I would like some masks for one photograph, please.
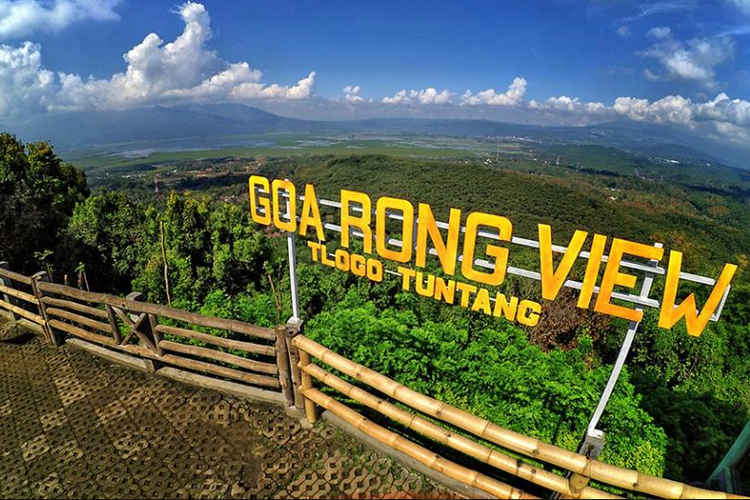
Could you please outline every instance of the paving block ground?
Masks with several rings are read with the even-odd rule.
[[[302,429],[298,420],[288,416],[281,407],[244,400],[129,370],[68,346],[53,348],[31,334],[0,342],[0,497],[5,498],[412,498],[456,497],[454,493],[368,448],[322,421],[312,429]]]

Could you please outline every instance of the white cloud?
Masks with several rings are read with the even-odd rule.
[[[452,103],[452,98],[455,94],[445,89],[441,91],[437,91],[433,86],[426,89],[417,91],[413,89],[409,91],[405,90],[399,91],[391,97],[385,97],[380,101],[385,104],[418,104],[427,105],[432,104],[443,105]]]
[[[746,147],[750,142],[750,128],[740,127],[731,123],[716,121],[718,122],[711,122],[716,132],[715,136],[719,139],[728,139]]]
[[[298,81],[296,85],[292,86],[282,86],[275,83],[268,85],[258,82],[244,82],[234,87],[229,94],[230,98],[236,100],[251,100],[260,99],[283,100],[298,100],[310,97],[314,91],[314,87],[316,72],[312,71],[308,76]]]
[[[120,19],[114,9],[122,0],[56,0],[52,1],[30,0],[0,0],[0,39],[23,37],[39,31],[59,31],[73,23],[89,19],[97,21]]]
[[[359,103],[365,101],[362,97],[358,95],[361,89],[359,85],[346,85],[343,90],[345,95],[344,98],[347,102],[354,104]]]
[[[6,45],[0,45],[0,116],[15,117],[17,111],[23,111],[30,112],[39,111],[53,94],[55,90],[54,85],[55,76],[52,72],[44,69],[41,63],[41,55],[39,46],[30,42],[26,42],[17,48]]]
[[[445,89],[439,92],[434,88],[431,87],[419,92],[418,97],[420,104],[447,104],[451,102],[452,93]]]
[[[607,106],[600,102],[583,102],[578,98],[572,98],[565,96],[553,97],[541,102],[534,100],[529,101],[528,106],[532,109],[547,111],[552,111],[572,113],[591,114],[600,114],[607,111]]]
[[[724,93],[719,93],[713,100],[700,104],[696,105],[695,112],[696,119],[701,120],[707,120],[726,123],[740,127],[750,127],[750,101],[738,99],[731,99]]]
[[[110,108],[145,103],[161,96],[183,92],[189,94],[192,86],[202,86],[206,77],[221,67],[222,63],[216,54],[204,47],[211,36],[210,19],[204,5],[188,2],[180,6],[179,13],[185,24],[183,32],[172,42],[166,43],[155,33],[148,34],[141,43],[129,50],[123,57],[128,66],[125,72],[115,74],[107,81],[90,79],[84,83],[77,75],[60,74],[62,88],[58,101],[58,107],[76,107]]]
[[[399,91],[391,97],[385,97],[380,101],[385,104],[406,104],[411,103],[412,99],[416,97],[418,93],[416,90],[412,90],[410,94],[405,90]]]
[[[647,121],[659,123],[672,123],[684,125],[691,125],[693,122],[693,105],[690,99],[678,95],[676,96],[667,96],[654,102],[650,102],[646,99],[640,99],[629,97],[619,97],[614,101],[613,109],[616,113],[637,121]]]
[[[478,105],[482,104],[504,106],[514,106],[521,103],[526,92],[527,82],[523,77],[516,77],[509,86],[507,91],[503,93],[498,93],[492,88],[479,92],[475,95],[467,90],[462,97],[461,103],[468,105]]]
[[[733,5],[747,14],[750,15],[750,0],[726,0],[732,5]]]
[[[505,93],[499,94],[492,89],[474,94],[467,91],[460,101],[461,106],[470,105],[476,106],[483,105],[488,109],[495,105],[527,113],[536,112],[538,118],[553,120],[553,123],[584,124],[617,118],[625,118],[636,121],[677,125],[692,128],[698,127],[700,123],[708,123],[717,136],[737,142],[750,135],[750,101],[729,98],[726,94],[720,93],[712,100],[705,102],[696,102],[680,95],[670,95],[654,101],[631,97],[617,97],[611,105],[598,101],[586,102],[577,97],[557,96],[542,100],[523,100],[528,85],[525,79],[517,77]],[[432,92],[411,90],[402,90],[390,97],[383,98],[381,102],[387,104],[413,104],[430,101],[438,93],[432,88]],[[351,91],[355,87],[346,87]]]
[[[695,129],[700,123],[708,123],[719,137],[746,144],[750,138],[750,101],[735,98],[731,99],[726,93],[719,93],[715,98],[706,102],[697,102],[679,95],[670,95],[655,101],[630,97],[618,97],[610,107],[601,102],[584,102],[579,99],[565,96],[553,97],[543,101],[530,100],[526,105],[530,110],[552,113],[559,116],[566,115],[584,116],[590,119],[602,120],[619,116],[637,121],[665,124],[674,124]]]
[[[632,36],[632,33],[630,29],[626,26],[620,26],[615,32],[618,36],[623,37],[628,37]]]
[[[288,86],[262,83],[262,72],[251,68],[247,62],[227,63],[206,46],[212,35],[209,14],[201,3],[185,2],[177,11],[185,24],[183,32],[173,41],[166,43],[155,33],[151,33],[122,57],[128,65],[124,72],[114,74],[108,79],[83,78],[76,74],[60,73],[56,75],[42,67],[40,46],[26,42],[17,49],[3,45],[0,60],[0,116],[11,114],[12,108],[21,109],[25,106],[36,105],[52,111],[84,109],[113,109],[176,100],[233,100],[246,101],[259,99],[282,100],[298,100],[310,97],[314,90],[316,72],[311,72],[294,85]]]
[[[650,69],[649,68],[645,68],[643,72],[646,79],[653,81],[659,81],[664,79],[659,75],[655,73]]]
[[[647,36],[651,38],[658,39],[663,39],[667,38],[671,36],[671,29],[668,27],[654,27],[647,32]]]
[[[676,11],[690,9],[694,7],[694,3],[690,2],[675,1],[669,0],[658,0],[650,5],[643,6],[638,14],[621,19],[624,22],[630,22],[634,21],[655,15]]]
[[[649,33],[652,38],[659,40],[646,50],[639,53],[639,55],[657,59],[661,64],[664,72],[660,74],[650,70],[645,74],[651,79],[677,79],[697,81],[709,88],[717,87],[715,69],[734,56],[734,43],[729,37],[707,38],[697,38],[684,42],[673,38],[667,28],[653,28]]]
[[[172,97],[190,97],[198,99],[224,98],[228,95],[238,86],[242,84],[257,83],[261,81],[262,73],[258,70],[252,69],[247,62],[232,63],[224,70],[205,79],[198,85],[193,87],[174,89],[166,92],[166,95]]]

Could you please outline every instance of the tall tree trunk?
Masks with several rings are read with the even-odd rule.
[[[168,269],[168,264],[167,259],[165,237],[164,225],[163,221],[160,221],[160,225],[161,247],[163,260],[164,270],[165,288],[168,305],[171,307],[171,299],[169,282]]]

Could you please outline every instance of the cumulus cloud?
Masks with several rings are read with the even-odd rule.
[[[607,111],[607,106],[600,102],[583,102],[578,98],[572,98],[565,96],[553,97],[541,102],[534,100],[529,101],[528,106],[532,109],[547,111],[565,112],[570,113],[589,114],[594,115],[601,114]]]
[[[690,80],[698,82],[709,88],[713,88],[717,86],[715,71],[716,68],[733,57],[734,53],[734,41],[728,37],[708,38],[696,38],[684,42],[673,38],[668,28],[654,28],[649,31],[649,36],[658,40],[650,47],[638,54],[642,56],[656,59],[660,62],[663,72],[657,73],[649,69],[645,76],[651,79],[675,79]]]
[[[78,75],[61,72],[56,75],[42,67],[40,46],[26,42],[16,49],[3,45],[0,57],[0,97],[4,107],[0,107],[0,116],[11,114],[14,107],[41,106],[47,110],[110,109],[176,100],[236,100],[241,101],[261,99],[282,100],[298,100],[310,97],[314,90],[316,72],[311,72],[294,85],[265,84],[262,80],[262,71],[253,68],[246,62],[227,63],[206,46],[212,35],[209,13],[201,3],[185,2],[177,11],[185,25],[182,33],[173,41],[166,43],[155,33],[151,33],[123,56],[127,66],[125,72],[113,74],[109,79],[82,78]]]
[[[747,144],[750,137],[750,101],[739,99],[731,99],[726,93],[719,93],[714,99],[704,102],[697,102],[679,95],[670,95],[655,101],[631,97],[618,97],[611,106],[598,102],[581,102],[578,98],[556,97],[542,102],[530,101],[527,107],[537,110],[569,113],[600,119],[620,117],[642,122],[677,125],[690,128],[695,128],[703,124],[714,130],[714,135],[737,142]]]
[[[615,100],[613,108],[616,113],[637,121],[649,121],[659,123],[672,123],[684,125],[690,125],[693,120],[693,106],[691,100],[678,95],[673,97],[671,95],[650,103],[648,99],[640,99],[629,97],[620,97]]]
[[[402,90],[390,97],[385,97],[380,101],[385,104],[420,104],[425,105],[434,104],[438,105],[451,104],[454,94],[446,89],[439,91],[433,87],[428,87],[427,89],[421,90]]]
[[[701,120],[708,120],[726,123],[740,127],[750,127],[750,101],[738,99],[731,99],[724,93],[719,93],[713,100],[700,104],[696,105],[695,112],[696,119]]]
[[[309,73],[306,77],[299,80],[296,85],[290,86],[284,86],[277,84],[273,84],[267,85],[263,83],[250,81],[241,83],[233,88],[229,94],[230,98],[237,100],[271,99],[274,100],[299,100],[308,98],[313,94],[316,75],[315,71]]]
[[[526,92],[527,82],[523,77],[516,77],[509,86],[506,92],[500,93],[496,92],[494,87],[474,94],[467,90],[462,97],[461,103],[465,105],[478,105],[483,104],[501,106],[514,106],[521,103]]]
[[[523,77],[516,77],[505,93],[497,93],[493,88],[474,94],[467,91],[458,103],[462,106],[483,106],[487,109],[499,106],[524,112],[537,113],[537,117],[549,117],[556,122],[583,124],[620,118],[644,122],[677,125],[694,129],[701,124],[707,124],[717,135],[730,140],[739,141],[750,137],[750,100],[732,99],[725,93],[719,93],[714,99],[704,102],[696,102],[680,95],[670,95],[654,101],[646,99],[625,96],[616,98],[611,105],[596,101],[586,102],[577,97],[556,96],[543,100],[524,100],[528,82]],[[383,98],[381,102],[387,104],[434,103],[437,92],[434,88],[423,91],[401,90],[392,96]],[[353,92],[356,87],[348,86],[344,92]],[[453,95],[445,89],[444,95]]]
[[[36,32],[45,31],[59,31],[76,22],[87,20],[94,20],[99,21],[120,19],[114,9],[122,0],[55,0],[51,2],[36,0],[0,0],[0,39],[16,38],[26,36]]]
[[[55,75],[42,67],[40,47],[30,42],[26,42],[17,48],[6,45],[0,45],[0,116],[13,116],[13,111],[20,108],[31,112],[40,110],[49,99],[54,95],[55,88]]]
[[[750,101],[739,99],[731,99],[726,93],[719,93],[715,98],[706,102],[694,102],[690,99],[677,95],[668,96],[653,102],[647,100],[628,97],[617,98],[612,108],[618,114],[637,121],[649,121],[659,123],[669,123],[692,126],[700,122],[711,122],[717,131],[728,135],[739,136],[739,129],[745,128],[743,134],[750,133]]]
[[[529,109],[549,113],[573,115],[599,120],[621,117],[636,121],[684,126],[690,128],[695,128],[701,124],[707,124],[714,131],[714,135],[737,142],[747,144],[750,137],[750,101],[739,99],[732,99],[725,93],[719,93],[714,99],[704,102],[697,102],[679,95],[670,95],[655,101],[631,97],[618,97],[611,106],[598,102],[584,102],[579,99],[565,96],[553,97],[541,102],[532,100],[526,104]]]
[[[343,90],[345,95],[344,98],[347,102],[354,104],[359,103],[365,101],[359,94],[361,89],[359,85],[346,85]]]

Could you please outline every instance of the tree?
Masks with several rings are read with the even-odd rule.
[[[24,144],[11,134],[0,133],[0,259],[9,261],[12,268],[17,271],[31,273],[39,270],[35,252],[52,251],[54,256],[58,257],[64,252],[54,252],[60,241],[60,234],[64,230],[76,204],[89,195],[85,173],[81,170],[63,162],[56,156],[51,145],[43,142]]]
[[[78,260],[86,264],[91,285],[93,290],[127,293],[131,292],[131,283],[134,278],[138,264],[147,242],[146,234],[143,229],[145,218],[145,207],[136,200],[124,193],[105,191],[98,195],[92,196],[76,206],[67,229],[67,235],[70,241],[70,254]]]
[[[163,211],[152,205],[145,209],[145,217],[140,232],[143,239],[139,248],[134,288],[147,294],[150,300],[166,302],[163,259],[160,241],[160,222],[164,224],[166,254],[168,263],[170,285],[173,302],[181,307],[196,308],[212,291],[221,290],[234,294],[251,289],[255,290],[264,289],[268,283],[267,276],[275,260],[273,247],[270,240],[251,220],[246,209],[240,205],[218,203],[205,196],[195,196],[189,193],[179,194],[171,192]]]

